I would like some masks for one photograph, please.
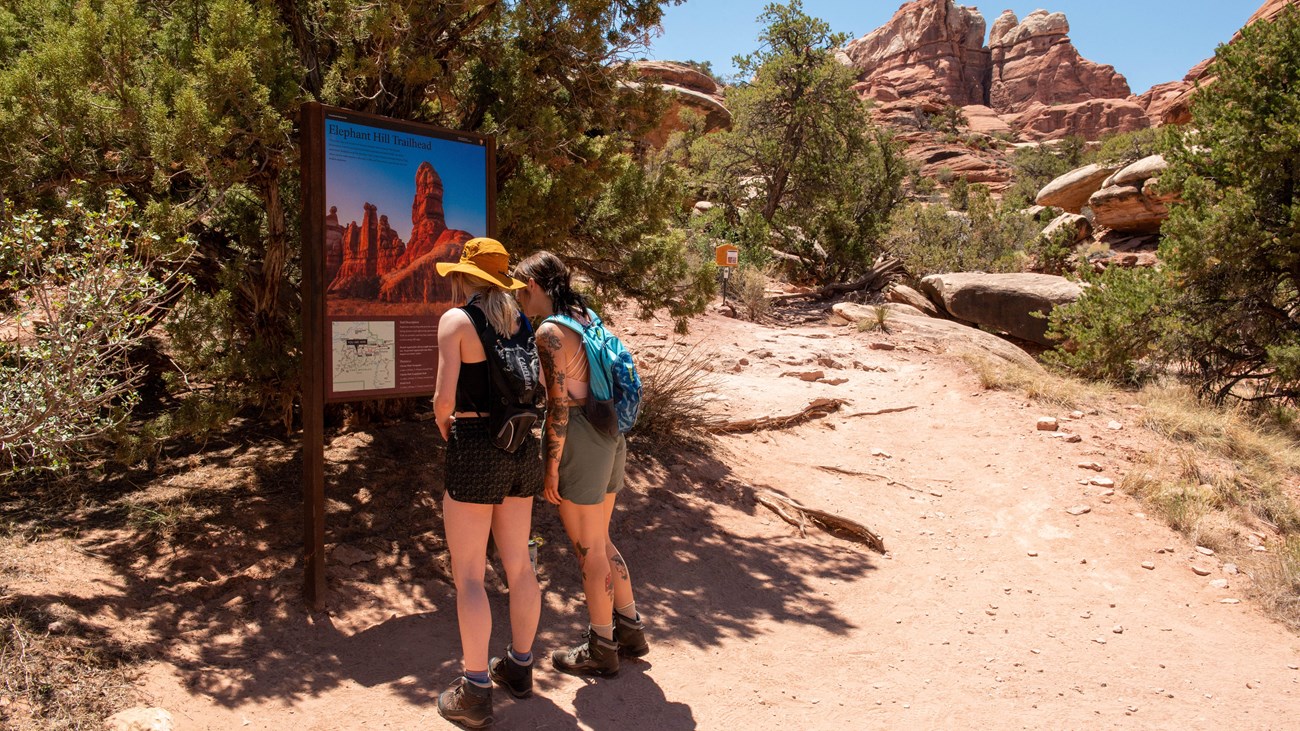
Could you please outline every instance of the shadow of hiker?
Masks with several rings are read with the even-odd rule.
[[[589,680],[575,695],[574,706],[577,717],[585,726],[595,729],[619,728],[628,731],[686,731],[697,727],[692,710],[688,704],[668,701],[664,692],[647,672],[653,665],[642,662],[625,662],[616,679]]]

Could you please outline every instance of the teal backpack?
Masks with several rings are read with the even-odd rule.
[[[559,314],[547,318],[578,333],[582,338],[590,369],[589,397],[583,411],[593,426],[611,436],[629,432],[635,424],[641,408],[642,384],[630,352],[619,338],[609,332],[595,313],[587,309],[590,324],[586,325],[571,316]]]

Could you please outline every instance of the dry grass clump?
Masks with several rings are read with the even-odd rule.
[[[1031,369],[1008,362],[978,355],[966,354],[961,357],[974,371],[982,387],[987,390],[1018,391],[1034,401],[1067,408],[1076,408],[1086,403],[1098,401],[1114,392],[1105,386],[1055,374],[1042,369]]]
[[[760,321],[768,315],[771,309],[771,302],[767,295],[767,278],[763,272],[753,267],[742,266],[737,268],[729,286],[744,313],[746,319],[756,322]]]
[[[1144,408],[1141,425],[1171,441],[1172,449],[1150,455],[1146,471],[1126,477],[1120,487],[1150,503],[1169,524],[1196,542],[1248,565],[1255,596],[1291,627],[1300,629],[1300,489],[1300,442],[1282,425],[1241,408],[1216,407],[1199,401],[1192,392],[1179,386],[1154,385],[1137,394]],[[1255,552],[1251,544],[1267,542],[1267,552]]]
[[[857,326],[859,332],[878,331],[884,333],[889,333],[889,322],[893,312],[884,306],[873,306],[871,316],[858,321]]]
[[[641,411],[636,425],[630,435],[633,446],[641,448],[653,456],[660,456],[672,450],[707,448],[715,440],[708,431],[707,397],[716,387],[716,378],[711,369],[717,357],[699,350],[697,345],[687,346],[678,341],[657,354],[648,352],[638,360],[638,369],[643,385]]]

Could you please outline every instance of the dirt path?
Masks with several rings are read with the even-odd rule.
[[[577,729],[1174,728],[1279,729],[1293,727],[1300,702],[1300,641],[1241,597],[1242,580],[1150,517],[1128,496],[1082,482],[1102,475],[1118,482],[1141,452],[1155,447],[1123,405],[1107,404],[1067,426],[1084,438],[1073,445],[1035,431],[1041,410],[1014,394],[984,391],[964,363],[918,350],[900,338],[823,325],[775,329],[710,316],[693,328],[717,353],[716,411],[729,418],[793,413],[820,396],[849,400],[841,412],[793,429],[725,437],[713,457],[684,455],[663,467],[637,466],[613,531],[632,569],[653,644],[646,662],[628,662],[618,680],[589,682],[545,670],[537,674],[538,697],[520,703],[496,694],[499,729]],[[410,450],[431,437],[430,427],[405,425],[401,437],[355,433],[337,438],[330,451],[336,485],[331,516],[348,547],[337,550],[330,614],[308,615],[297,605],[292,486],[297,475],[288,450],[232,460],[262,460],[260,491],[279,485],[286,493],[265,507],[251,488],[239,505],[239,529],[205,537],[224,558],[172,566],[164,556],[122,557],[128,539],[97,536],[94,548],[118,559],[100,565],[52,540],[47,567],[66,559],[90,566],[61,600],[164,649],[142,681],[150,701],[172,711],[180,729],[407,729],[447,727],[434,711],[433,697],[458,672],[455,616],[431,506],[439,489],[437,475],[412,475]],[[575,637],[583,624],[577,577],[552,510],[538,508],[545,604],[537,649],[545,654]],[[884,535],[888,557],[810,527],[805,536],[752,499],[766,488],[865,524]],[[631,339],[643,353],[666,345],[668,329],[644,323]],[[814,369],[843,383],[806,382],[782,373]],[[493,596],[497,636],[504,636],[504,602]],[[340,518],[361,506],[370,517],[359,527]],[[855,413],[909,405],[917,408],[873,417]],[[414,535],[385,538],[389,520]],[[161,575],[131,580],[132,565]],[[872,341],[895,341],[898,350],[873,350]],[[163,612],[157,599],[170,597],[177,606]],[[1087,460],[1102,465],[1100,473],[1077,466]]]

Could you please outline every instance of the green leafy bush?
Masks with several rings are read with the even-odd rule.
[[[1170,280],[1167,272],[1150,268],[1109,267],[1101,275],[1089,275],[1086,279],[1088,286],[1076,302],[1055,308],[1050,315],[1050,335],[1061,340],[1063,345],[1044,356],[1047,360],[1069,369],[1080,376],[1117,383],[1135,384],[1142,381],[1158,370],[1162,364],[1160,348],[1169,328],[1178,326],[1168,307]]]
[[[66,218],[48,219],[33,211],[0,221],[0,258],[7,264],[3,286],[13,297],[0,319],[0,328],[11,336],[0,340],[0,428],[0,475],[9,476],[37,470],[66,468],[70,460],[101,443],[121,425],[138,401],[143,368],[130,360],[133,351],[142,346],[173,289],[184,280],[177,274],[187,255],[187,241],[171,247],[136,222],[134,205],[118,192],[108,193],[103,210],[91,209],[75,198],[65,205]]]
[[[952,211],[943,206],[913,203],[896,210],[882,244],[884,249],[903,261],[908,271],[916,278],[935,273],[967,271],[1009,272],[1022,270],[1027,258],[1027,250],[1039,236],[1041,225],[1015,208],[995,201],[985,185],[969,185],[966,211]]]

